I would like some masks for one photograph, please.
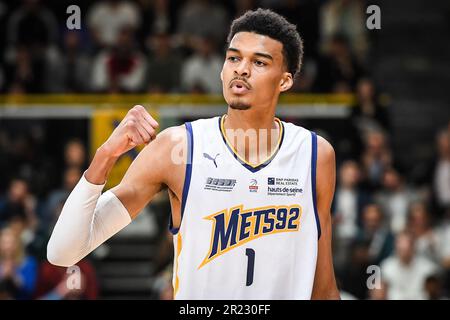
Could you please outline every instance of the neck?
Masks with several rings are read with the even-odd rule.
[[[270,112],[262,112],[259,110],[237,110],[229,108],[223,124],[227,138],[236,150],[240,157],[253,164],[262,163],[272,155],[278,147],[278,143],[281,130],[278,123],[275,119],[274,111]],[[230,132],[234,134],[231,136]]]
[[[275,115],[274,111],[265,112],[261,112],[261,110],[250,109],[248,110],[236,110],[229,107],[224,124],[225,129],[241,129],[246,130],[251,129],[255,130],[266,129],[269,133],[271,129],[276,129],[277,125],[274,119]]]

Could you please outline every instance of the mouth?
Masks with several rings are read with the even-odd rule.
[[[233,93],[239,95],[247,93],[247,92],[251,90],[250,85],[243,81],[239,80],[232,80],[229,87]]]

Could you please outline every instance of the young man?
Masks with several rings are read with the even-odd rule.
[[[232,23],[226,57],[221,74],[224,97],[229,107],[226,115],[209,119],[202,119],[177,127],[168,128],[156,136],[157,124],[142,106],[134,106],[105,143],[98,149],[88,169],[68,199],[48,245],[48,260],[63,267],[73,265],[106,240],[127,225],[161,189],[167,187],[172,205],[171,230],[174,234],[175,253],[173,281],[175,299],[338,299],[339,295],[336,285],[332,263],[330,207],[335,185],[335,162],[333,148],[324,139],[305,129],[275,118],[275,110],[280,93],[290,89],[301,64],[302,42],[294,26],[272,11],[260,9],[248,12]],[[148,143],[132,164],[119,185],[101,195],[102,189],[110,171],[118,157],[132,148],[143,143]]]

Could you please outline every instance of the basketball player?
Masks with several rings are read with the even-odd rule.
[[[134,106],[107,140],[97,151],[89,167],[67,200],[48,245],[48,259],[52,264],[70,267],[131,222],[162,188],[168,188],[172,210],[170,228],[174,235],[174,259],[173,282],[175,299],[339,299],[332,262],[330,208],[335,186],[335,165],[334,150],[326,140],[305,129],[275,118],[275,110],[280,93],[290,89],[301,64],[302,43],[294,25],[272,11],[259,9],[248,12],[233,22],[228,39],[226,58],[220,75],[223,83],[223,94],[228,106],[227,115],[194,121],[181,126],[168,128],[156,136],[157,123],[142,106]],[[105,193],[101,193],[110,171],[118,158],[129,150],[143,143],[147,144],[131,165],[120,184]],[[241,149],[234,132],[256,132],[260,149],[246,143]],[[268,146],[268,157],[260,156],[263,147]]]

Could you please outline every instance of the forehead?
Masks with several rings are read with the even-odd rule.
[[[270,54],[275,60],[283,60],[283,46],[281,42],[264,35],[257,34],[252,32],[237,32],[233,37],[230,43],[229,47],[237,49],[243,54],[253,54],[257,52]]]

